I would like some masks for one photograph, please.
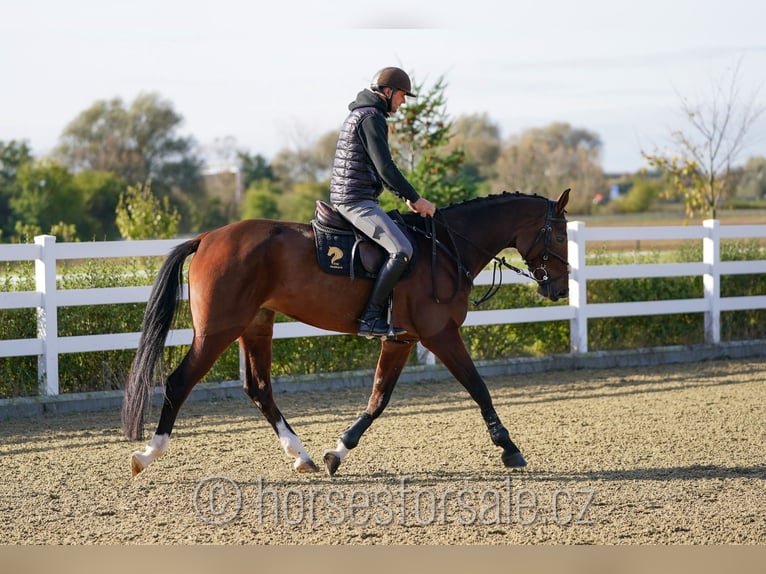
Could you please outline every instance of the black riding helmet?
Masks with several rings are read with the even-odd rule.
[[[383,92],[383,88],[388,87],[392,88],[392,92],[387,98],[387,104],[389,113],[391,109],[391,100],[393,96],[393,90],[398,89],[402,91],[408,96],[413,97],[418,97],[412,91],[412,85],[409,75],[403,70],[397,67],[385,67],[377,72],[373,77],[370,86],[372,90],[381,93]]]

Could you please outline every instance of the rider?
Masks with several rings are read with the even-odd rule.
[[[405,234],[379,206],[378,198],[384,187],[406,201],[407,207],[425,217],[434,215],[435,207],[431,202],[420,196],[399,170],[392,159],[388,143],[387,117],[403,104],[406,96],[415,97],[408,74],[398,67],[386,67],[377,72],[373,78],[369,89],[363,89],[348,107],[350,111],[340,131],[332,172],[330,187],[330,200],[340,214],[366,236],[383,247],[390,256],[380,269],[366,307],[358,319],[358,335],[368,337],[389,335],[390,327],[385,316],[388,297],[411,259],[413,248]],[[393,328],[394,335],[405,333],[405,329]]]

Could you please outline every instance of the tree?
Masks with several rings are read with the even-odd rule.
[[[167,197],[159,199],[153,195],[150,185],[137,184],[136,186],[130,186],[125,194],[120,195],[116,212],[116,224],[123,238],[136,240],[145,239],[165,239],[174,237],[178,232],[180,220],[180,216],[177,210],[171,207]]]
[[[601,142],[597,134],[581,128],[574,128],[567,123],[556,122],[542,128],[530,129],[511,139],[501,152],[496,165],[496,185],[504,189],[535,193],[549,197],[556,197],[563,189],[572,188],[574,192],[568,208],[571,212],[588,213],[591,208],[593,197],[604,190],[606,183],[599,161]]]
[[[56,155],[75,172],[85,170],[113,172],[132,185],[149,181],[164,194],[173,191],[182,195],[200,195],[202,189],[201,170],[202,163],[195,153],[195,144],[193,138],[178,136],[178,131],[183,120],[170,104],[155,93],[140,94],[127,108],[120,98],[98,101],[80,114],[64,129]]]
[[[748,199],[766,199],[766,157],[750,157],[743,167],[737,194],[740,197]]]
[[[499,126],[490,120],[489,116],[485,113],[459,116],[453,123],[451,139],[445,149],[450,150],[462,149],[465,155],[462,170],[465,175],[479,181],[483,181],[491,177],[502,147]]]
[[[476,197],[476,181],[466,176],[461,170],[465,157],[462,147],[449,150],[448,146],[452,133],[452,124],[446,112],[445,81],[441,76],[429,89],[413,80],[414,91],[420,95],[410,100],[393,115],[390,123],[392,155],[403,173],[417,190],[438,206]],[[383,208],[401,207],[387,194],[380,197]]]
[[[0,190],[6,189],[15,182],[19,167],[33,160],[31,150],[26,142],[11,140],[7,142],[0,141]]]
[[[55,226],[70,225],[67,228],[70,235],[84,223],[84,209],[82,195],[74,180],[74,176],[62,165],[48,159],[22,164],[17,173],[17,185],[13,195],[8,202],[13,213],[14,229],[30,229],[33,225],[41,232],[48,232]]]
[[[114,240],[120,238],[120,234],[115,222],[115,215],[120,195],[125,191],[126,185],[125,181],[115,173],[96,171],[82,171],[74,176],[74,183],[81,195],[83,203],[83,223],[80,227],[80,235],[83,239],[94,240]]]
[[[245,192],[241,208],[241,216],[246,219],[255,218],[280,219],[280,212],[278,200],[280,194],[280,190],[274,187],[274,183],[266,179],[260,179],[252,183]]]
[[[19,168],[23,165],[32,162],[33,158],[29,147],[25,141],[10,140],[8,143],[0,141],[0,227],[0,236],[4,231],[10,236],[14,231],[14,223],[11,219],[11,210],[9,202],[17,187],[17,176]]]
[[[275,177],[267,159],[262,154],[257,154],[252,156],[244,152],[239,152],[237,156],[239,161],[242,178],[242,184],[244,189],[248,189],[253,183],[262,180],[274,181]]]
[[[290,149],[282,149],[275,156],[271,163],[271,170],[275,178],[279,180],[287,187],[297,182],[318,182],[328,180],[333,160],[338,134],[334,132],[328,132],[318,139],[311,142],[302,142]]]
[[[296,183],[291,190],[279,196],[277,200],[281,219],[292,221],[309,222],[313,217],[315,211],[317,199],[329,200],[329,187],[323,183],[315,182],[306,181]]]
[[[733,70],[730,77],[711,82],[711,90],[706,99],[696,102],[681,97],[680,110],[687,126],[671,131],[672,150],[663,152],[641,153],[650,165],[660,170],[672,187],[673,193],[683,198],[687,215],[691,218],[696,214],[715,219],[722,201],[735,192],[735,165],[747,142],[746,136],[766,107],[757,101],[758,91],[744,101],[740,96],[739,83],[739,63]]]
[[[605,209],[609,213],[639,213],[648,211],[654,200],[661,195],[663,187],[661,181],[640,176],[633,177],[632,186],[627,193],[609,202]]]
[[[313,154],[317,168],[317,181],[326,181],[329,189],[329,182],[337,146],[338,138],[338,130],[333,130],[326,133],[318,138],[313,147]]]
[[[187,212],[186,217],[192,218],[191,224],[186,226],[189,229],[204,231],[218,228],[238,219],[239,213],[239,207],[230,202],[224,202],[220,196],[215,196],[208,194],[199,199],[195,200],[193,210]],[[184,220],[184,213],[179,213],[182,222]]]

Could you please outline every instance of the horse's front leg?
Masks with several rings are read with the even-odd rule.
[[[468,352],[456,326],[450,325],[437,335],[422,340],[423,345],[435,354],[466,389],[479,407],[493,443],[503,449],[502,460],[505,466],[511,468],[522,468],[527,464],[519,449],[511,439],[494,408],[491,397],[486,384],[478,372]]]
[[[261,411],[274,430],[286,455],[294,458],[293,469],[298,473],[317,472],[319,469],[308,454],[300,439],[281,413],[274,400],[270,375],[272,358],[272,342],[274,311],[260,309],[247,331],[240,338],[240,344],[245,357],[245,378],[244,389],[246,394]]]
[[[414,344],[395,341],[383,341],[381,351],[374,378],[373,389],[364,412],[340,437],[335,450],[327,450],[324,454],[324,460],[329,476],[334,475],[349,451],[357,446],[362,436],[372,423],[383,411],[387,405],[391,395]]]

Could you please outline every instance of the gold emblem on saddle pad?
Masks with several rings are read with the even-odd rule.
[[[337,269],[342,269],[342,266],[340,262],[344,256],[344,252],[340,248],[336,246],[332,246],[327,250],[327,255],[330,259],[330,267]]]

